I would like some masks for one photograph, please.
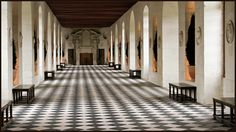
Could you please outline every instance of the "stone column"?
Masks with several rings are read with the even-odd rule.
[[[44,35],[44,21],[43,6],[40,5],[39,8],[38,12],[39,14],[39,28],[38,26],[39,30],[39,63],[38,61],[39,65],[37,66],[39,66],[38,70],[39,74],[39,81],[43,81],[44,79],[44,45],[43,41]]]
[[[2,59],[1,68],[1,72],[2,70],[1,77],[1,100],[12,100],[12,89],[13,85],[12,82],[13,76],[12,78],[13,73],[12,58],[12,31],[11,33],[12,27],[12,6],[11,2],[9,2],[3,1],[5,2],[1,2],[1,28],[2,26],[1,33],[1,61]]]
[[[58,38],[57,43],[57,48],[58,46],[57,51],[57,64],[60,64],[60,33],[61,29],[60,31],[60,26],[58,23],[58,28],[57,35],[58,37],[57,40]]]
[[[63,40],[62,39],[63,37],[61,29],[61,25],[60,28],[60,32],[59,33],[61,46],[61,62],[63,62],[63,57],[62,53],[63,49],[64,49],[64,56],[65,54],[65,50],[63,47]],[[65,62],[64,61],[64,63],[65,63]]]
[[[47,70],[50,71],[52,70],[52,26],[51,17],[51,13],[48,13],[48,21],[47,24],[48,24],[47,28],[48,26],[47,30],[48,34],[47,32],[48,38],[47,36],[48,42],[47,57]]]
[[[111,44],[110,48],[111,46],[110,51],[110,55],[111,53],[110,58],[110,62],[113,62],[113,41],[112,43],[113,39],[112,30],[111,32],[111,41],[110,44]]]
[[[54,21],[54,29],[53,34],[54,40],[53,38],[54,41],[53,46],[54,44],[53,48],[54,46],[53,53],[53,70],[56,70],[56,64],[57,66],[56,59],[56,55],[57,51],[56,46],[57,48],[57,41],[56,34],[57,36],[56,28],[57,30],[56,26],[57,28],[56,24],[57,26],[56,21]],[[55,19],[55,18],[54,17],[54,19]]]
[[[178,82],[179,80],[179,35],[178,12],[178,2],[163,2],[163,11],[162,35],[163,44],[162,47],[163,59],[162,57],[163,63],[163,73],[162,71],[163,79],[163,87],[168,87],[168,84],[171,82]]]
[[[124,70],[125,72],[126,66],[126,62],[125,58],[126,60],[125,55],[125,47],[126,49],[125,44],[126,42],[125,41],[126,37],[125,39],[125,24],[123,21],[122,26],[122,56],[121,54],[122,58],[121,61],[122,59],[121,63],[122,61],[122,70]]]
[[[33,84],[34,82],[34,62],[33,45],[33,30],[32,13],[32,3],[30,2],[22,2],[22,33],[23,37],[22,42],[22,83],[25,84]]]
[[[119,52],[118,49],[119,51],[118,46],[118,28],[116,24],[115,29],[115,64],[118,64],[119,62],[119,55],[118,57]]]

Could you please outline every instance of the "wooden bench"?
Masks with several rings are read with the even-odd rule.
[[[61,65],[56,65],[56,70],[58,71],[62,71],[63,70],[63,66]]]
[[[52,79],[54,79],[55,75],[55,71],[46,71],[45,70],[44,75],[45,80]]]
[[[114,67],[115,70],[121,70],[121,64],[115,64]]]
[[[196,96],[196,86],[194,86],[184,83],[169,83],[169,98],[173,98],[171,99],[182,102],[185,101],[189,100],[192,101],[196,102],[197,101]],[[193,96],[192,98],[192,94],[193,92]]]
[[[4,125],[4,123],[8,123],[9,121],[9,116],[11,120],[13,116],[12,115],[12,101],[10,100],[1,100],[1,127],[5,126]],[[4,113],[6,113],[5,116],[4,118]],[[10,110],[10,114],[9,112]]]
[[[114,66],[114,62],[109,62],[109,67],[113,67]]]
[[[26,97],[26,101],[27,103],[31,102],[34,98],[35,96],[35,92],[34,85],[20,85],[12,89],[13,95],[13,100],[14,104],[18,103],[18,102],[23,100],[23,97]],[[22,96],[24,95],[21,93],[26,92],[26,96]]]
[[[230,126],[234,126],[235,124],[235,115],[234,111],[235,107],[235,98],[233,97],[222,97],[220,98],[213,98],[213,117],[215,120],[219,120],[220,121],[226,125]],[[217,104],[220,104],[220,109],[221,111],[219,115],[216,111],[216,108]],[[231,108],[230,109],[229,113],[226,114],[225,112],[225,108],[227,107]]]
[[[141,78],[141,70],[131,70],[130,68],[129,72],[130,78]]]

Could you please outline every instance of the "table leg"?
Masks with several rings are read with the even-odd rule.
[[[189,90],[189,98],[192,99],[192,90]]]
[[[197,98],[196,100],[196,89],[194,89],[194,100],[196,103]]]
[[[32,96],[32,91],[31,93],[32,89],[31,87],[28,92],[29,92],[29,100],[31,100]]]
[[[216,119],[216,102],[213,98],[213,118]]]
[[[184,96],[186,100],[187,97],[187,89],[185,89],[185,95]]]
[[[7,105],[6,112],[6,122],[8,122],[8,107]]]
[[[35,97],[35,88],[33,86],[33,97]]]
[[[221,115],[223,121],[224,118],[224,106],[221,102]]]
[[[10,118],[14,117],[12,115],[12,102],[10,105]]]
[[[180,94],[181,97],[180,98],[182,103],[183,99],[183,89],[181,87],[180,92],[181,90],[181,96]]]
[[[27,95],[27,105],[29,102],[29,91],[26,91]]]
[[[171,85],[169,83],[169,98],[171,98]]]
[[[23,99],[22,92],[21,90],[20,92],[20,99],[22,100]]]
[[[16,100],[15,96],[15,92],[13,90],[13,102],[15,105],[16,101],[14,100]]]
[[[230,116],[231,124],[233,121],[233,109],[234,108],[230,107]]]
[[[175,88],[172,84],[172,98],[175,99]]]
[[[17,90],[15,93],[16,97],[16,104],[18,101],[18,96],[17,92],[18,94]]]
[[[178,91],[179,91],[178,87],[176,87],[177,91],[177,102],[179,99],[178,98],[179,96]]]
[[[4,111],[1,111],[1,126],[3,126],[4,122]]]

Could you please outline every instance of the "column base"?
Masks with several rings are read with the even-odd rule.
[[[109,62],[108,66],[109,64],[109,67],[114,67],[114,62]]]
[[[115,64],[114,67],[115,70],[121,70],[121,64]]]
[[[132,78],[141,78],[141,70],[131,70],[130,68],[129,73],[129,77]]]
[[[63,66],[61,65],[56,65],[56,70],[59,71],[63,71]]]
[[[66,67],[66,64],[64,63],[60,63],[61,67],[64,68]]]
[[[45,71],[44,74],[45,80],[54,79],[55,75],[55,71]]]

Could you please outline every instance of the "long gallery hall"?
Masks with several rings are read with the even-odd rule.
[[[1,131],[235,131],[235,5],[235,1],[156,1],[134,0],[55,0],[57,1],[48,0],[44,1],[1,1]]]

